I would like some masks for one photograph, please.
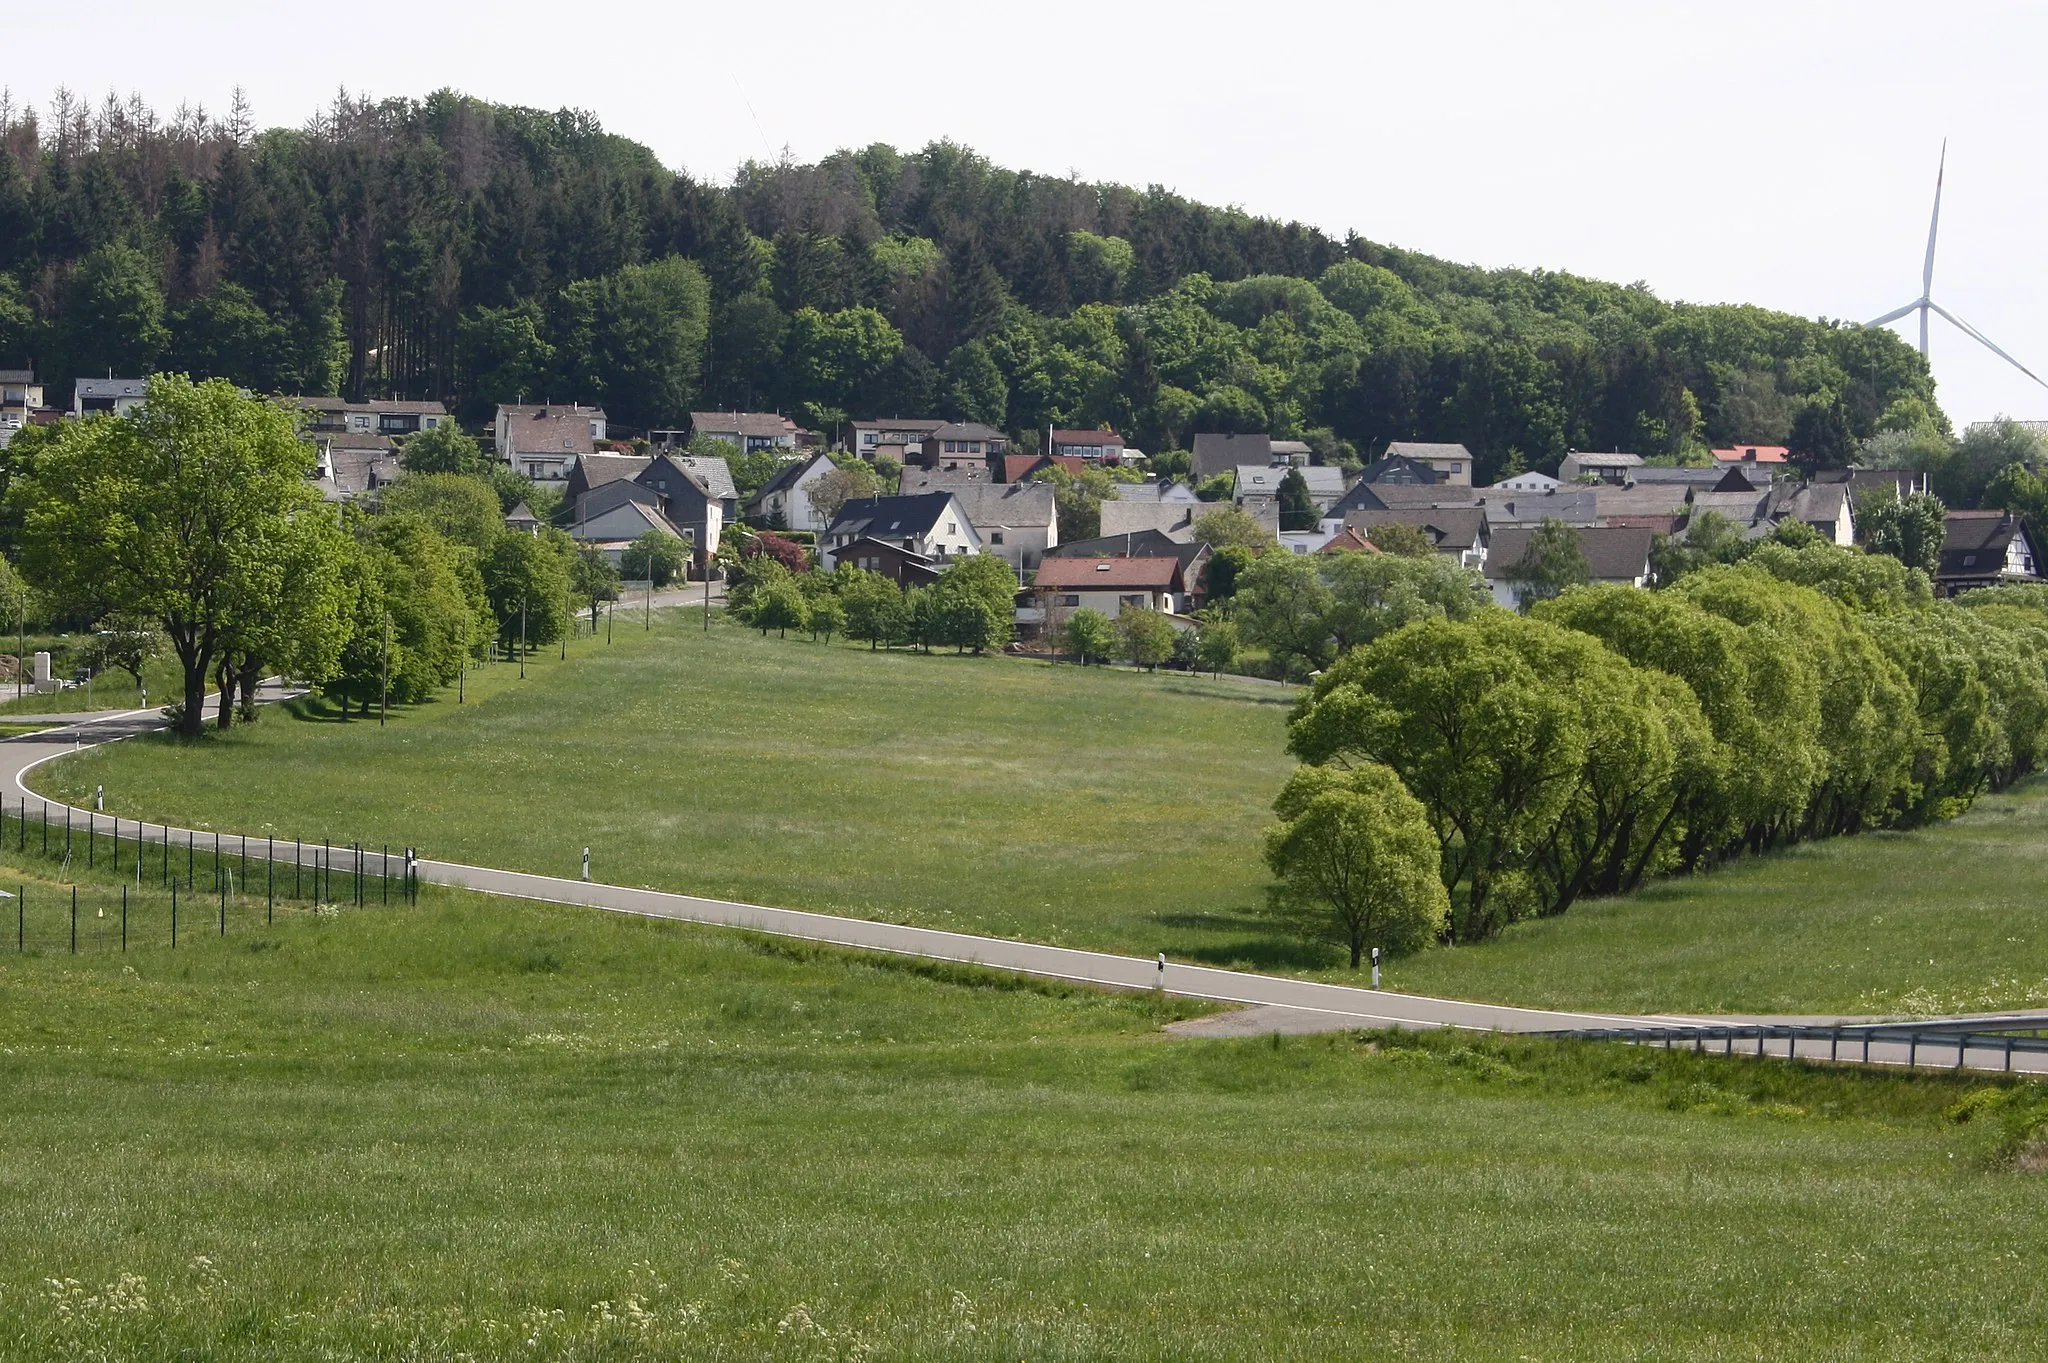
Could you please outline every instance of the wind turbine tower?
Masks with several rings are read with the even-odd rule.
[[[2038,384],[2048,388],[2048,383],[1993,342],[1981,332],[1934,301],[1931,294],[1945,165],[1946,144],[1944,139],[1938,171],[1936,190],[1923,269],[1923,288],[1919,298],[1889,312],[1867,324],[1873,327],[1887,325],[1917,311],[1919,315],[1919,350],[1924,358],[1929,349],[1929,313],[1938,315],[2003,359]]]

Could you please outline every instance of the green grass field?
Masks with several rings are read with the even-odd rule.
[[[419,907],[284,913],[266,929],[257,903],[234,904],[229,929],[117,949],[103,934],[70,956],[61,933],[65,887],[1,867],[0,882],[30,886],[31,951],[1,955],[0,1359],[415,1359],[2000,1359],[2028,1356],[2048,1333],[2040,1276],[2048,1187],[1999,1158],[1997,1129],[1942,1117],[1976,1080],[1844,1073],[1606,1047],[1456,1037],[1198,1041],[1165,1038],[1155,1003],[805,949],[726,932],[428,891]],[[87,885],[88,908],[116,896],[112,882]]]
[[[1422,954],[1392,967],[1391,987],[1521,1003],[1629,1010],[1815,1014],[1952,1013],[2048,1006],[2048,778],[2035,778],[2007,793],[1983,796],[1966,816],[1929,829],[1838,839],[1729,865],[1708,875],[1662,882],[1628,898],[1580,903],[1556,919],[1516,925],[1496,944]]]
[[[466,705],[448,696],[379,727],[373,722],[294,722],[282,714],[195,748],[151,738],[65,761],[39,780],[82,797],[104,782],[109,812],[252,833],[419,846],[426,855],[573,876],[588,845],[596,876],[617,882],[1063,943],[1268,964],[1304,964],[1318,959],[1242,918],[1266,879],[1255,850],[1272,799],[1292,766],[1281,749],[1290,698],[1271,685],[1058,666],[1010,659],[892,654],[767,637],[679,612],[656,615],[652,634],[621,621],[613,644],[582,636],[564,665],[550,653],[531,661],[523,684],[505,663],[471,673]]]
[[[192,748],[161,737],[67,758],[37,777],[52,793],[82,799],[104,782],[110,811],[240,831],[418,846],[433,856],[569,875],[587,844],[599,878],[752,901],[1215,963],[1350,977],[1329,954],[1278,937],[1253,915],[1266,878],[1256,854],[1269,803],[1291,766],[1282,749],[1290,696],[1266,685],[1003,660],[893,654],[773,638],[681,613],[603,640],[578,639],[566,664],[541,656],[522,683],[508,664],[472,672],[464,706],[448,698],[396,715],[389,726],[280,715]],[[2037,888],[2048,878],[2048,782],[2035,781],[1939,828],[1838,840],[1659,885],[1626,900],[1580,903],[1560,919],[1517,926],[1498,944],[1428,952],[1390,965],[1389,987],[1479,999],[1602,1009],[1800,1013],[1940,1012],[2048,1005],[2048,944]]]

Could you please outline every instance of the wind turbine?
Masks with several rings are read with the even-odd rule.
[[[1937,177],[1937,185],[1923,270],[1923,290],[1918,299],[1889,312],[1867,324],[1873,327],[1887,325],[1916,311],[1919,315],[1919,350],[1923,357],[1927,356],[1929,345],[1929,313],[1937,314],[2045,388],[2048,383],[1993,342],[1977,329],[1936,303],[1931,296],[1931,284],[1934,267],[1942,188],[1945,175],[1946,143],[1944,139]]]

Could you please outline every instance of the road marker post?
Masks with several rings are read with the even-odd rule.
[[[1371,987],[1376,990],[1381,987],[1381,950],[1376,946],[1371,949]]]

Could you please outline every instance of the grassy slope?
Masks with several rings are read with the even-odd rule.
[[[1393,966],[1390,987],[1526,1003],[1627,1009],[1795,1013],[1944,1013],[2048,1005],[2048,926],[2040,900],[2048,868],[2048,778],[2038,778],[2006,794],[1983,797],[1968,815],[1932,829],[1844,838],[1733,864],[1706,876],[1663,882],[1631,898],[1578,904],[1558,919],[1518,925],[1497,944],[1421,955]]]
[[[536,659],[523,685],[504,664],[472,676],[470,705],[442,699],[389,726],[267,722],[192,752],[167,739],[140,741],[64,763],[44,780],[79,798],[104,781],[110,811],[228,829],[416,845],[432,856],[573,875],[587,845],[600,878],[718,896],[1091,946],[1286,962],[1303,956],[1239,917],[1264,882],[1255,847],[1271,799],[1290,767],[1280,747],[1288,700],[1269,687],[981,658],[871,654],[859,646],[819,646],[719,625],[707,636],[681,613],[657,617],[652,636],[622,622],[613,645],[579,639],[569,665]]]
[[[1538,1043],[1166,1042],[1149,1002],[1017,987],[972,972],[919,972],[705,930],[428,892],[425,904],[192,937],[175,953],[0,956],[0,1084],[9,1108],[0,1182],[0,1357],[855,1358],[1284,1358],[2005,1359],[2048,1331],[2038,1280],[2048,1186],[1994,1164],[1989,1131],[1939,1118],[1969,1080],[1816,1074],[1778,1065]]]
[[[431,854],[570,875],[589,844],[599,877],[763,902],[1260,968],[1315,969],[1332,959],[1277,938],[1249,916],[1265,879],[1256,851],[1269,800],[1289,769],[1281,745],[1287,698],[1244,685],[987,659],[893,655],[768,638],[721,625],[706,637],[686,614],[573,647],[570,665],[537,659],[524,683],[505,665],[473,675],[468,706],[445,700],[376,725],[271,721],[192,751],[154,739],[67,759],[40,778],[77,799],[104,781],[111,810],[194,823],[420,845]],[[2048,1004],[2048,940],[2033,901],[2048,869],[2048,782],[2038,782],[1934,830],[1835,841],[1665,884],[1626,901],[1580,903],[1561,919],[1516,927],[1501,944],[1428,953],[1390,966],[1389,987],[1503,1001],[1615,1009],[1772,1012],[1944,1011]]]

